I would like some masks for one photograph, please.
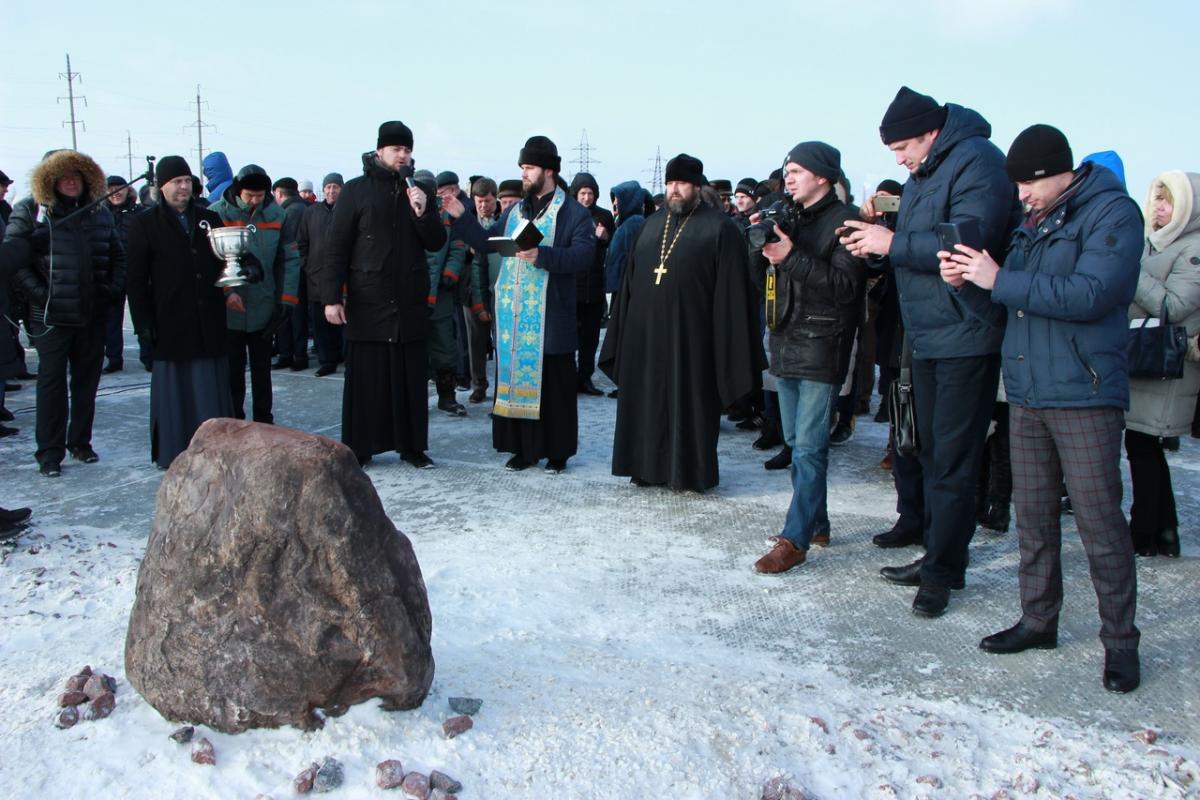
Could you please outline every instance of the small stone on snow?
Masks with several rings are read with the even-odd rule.
[[[376,784],[381,789],[392,789],[401,785],[405,774],[401,762],[393,759],[389,759],[379,763],[376,768]]]
[[[473,724],[471,717],[464,715],[460,715],[446,720],[443,724],[443,731],[446,738],[454,738],[472,728]]]
[[[460,782],[446,774],[436,770],[430,773],[429,778],[430,785],[433,789],[440,790],[447,793],[452,794],[462,791],[463,787]]]
[[[215,751],[213,746],[207,738],[201,738],[194,744],[191,754],[191,759],[194,763],[208,765],[215,765]]]
[[[461,697],[451,697],[448,701],[450,708],[458,714],[462,715],[473,716],[480,710],[483,701],[481,699]]]
[[[320,793],[328,792],[342,785],[344,778],[344,772],[342,764],[336,759],[331,757],[325,757],[319,767],[313,782],[313,791]]]
[[[401,788],[405,795],[412,800],[428,800],[430,788],[428,779],[423,773],[411,772],[404,777]]]
[[[192,740],[194,733],[194,727],[190,726],[182,726],[170,735],[171,739],[180,744],[184,744],[188,743]]]

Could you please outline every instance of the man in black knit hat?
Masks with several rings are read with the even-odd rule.
[[[498,247],[488,237],[515,237],[530,226],[540,235],[539,244],[527,244],[503,260],[496,286],[497,376],[493,414],[493,446],[499,451],[513,454],[504,467],[511,471],[524,470],[547,458],[546,472],[563,473],[568,459],[576,453],[578,431],[575,354],[578,344],[576,321],[576,274],[591,266],[595,247],[594,226],[590,213],[559,186],[561,162],[555,143],[543,135],[529,137],[518,158],[524,195],[520,203],[508,207],[487,231],[456,197],[443,198],[443,208],[454,220],[452,230],[478,253],[493,253]]]
[[[341,440],[354,451],[361,465],[388,449],[400,452],[401,459],[419,469],[434,466],[425,451],[428,447],[428,361],[426,343],[429,326],[427,299],[431,287],[424,253],[441,249],[447,235],[440,221],[432,189],[406,185],[412,174],[413,133],[402,121],[388,121],[379,126],[376,149],[362,154],[363,174],[345,184],[333,210],[319,282],[325,317],[331,324],[344,326],[347,345]]]
[[[1020,215],[1020,205],[1005,172],[1003,153],[989,141],[991,127],[979,113],[955,104],[940,105],[932,98],[902,86],[879,125],[881,139],[911,175],[905,185],[894,231],[882,225],[848,219],[846,226],[858,229],[843,239],[853,255],[887,259],[897,283],[904,320],[913,355],[912,370],[925,498],[924,557],[907,566],[882,568],[882,577],[896,584],[919,586],[912,608],[918,616],[939,617],[947,608],[951,590],[964,587],[969,544],[975,529],[975,485],[997,387],[1000,345],[1004,326],[1003,311],[991,303],[988,292],[973,285],[957,291],[941,280],[938,269],[939,223],[954,223],[977,240],[968,243],[1000,253]],[[863,208],[870,219],[875,212],[870,199]]]
[[[684,153],[667,162],[665,209],[647,218],[627,263],[621,289],[615,296],[599,367],[619,386],[612,474],[630,477],[635,486],[665,485],[678,490],[706,491],[719,483],[717,447],[722,409],[761,386],[761,372],[765,364],[758,324],[759,316],[748,267],[748,250],[741,230],[727,215],[700,202],[700,187],[706,184],[701,161]]]
[[[1085,163],[1076,171],[1067,138],[1051,125],[1034,125],[1017,136],[1007,156],[1007,170],[1030,212],[1013,236],[1002,270],[988,251],[960,245],[952,252],[940,251],[942,279],[956,293],[975,286],[1008,310],[1003,347],[1005,389],[1010,408],[1011,463],[1020,553],[1019,580],[1022,616],[1015,626],[982,639],[980,648],[1001,655],[1055,647],[1063,596],[1059,488],[1064,481],[1074,502],[1075,517],[1099,603],[1101,640],[1105,648],[1104,688],[1119,693],[1133,691],[1140,683],[1139,632],[1134,622],[1137,587],[1132,539],[1122,509],[1121,436],[1130,399],[1125,352],[1128,339],[1127,312],[1138,285],[1144,233],[1140,211],[1113,172]]]

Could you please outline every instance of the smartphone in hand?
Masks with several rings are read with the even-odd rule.
[[[940,243],[940,249],[952,253],[956,252],[953,245],[962,244],[977,250],[982,249],[983,243],[977,220],[968,219],[958,222],[937,224],[936,229]]]

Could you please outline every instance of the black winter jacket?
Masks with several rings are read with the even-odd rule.
[[[327,258],[320,271],[320,298],[327,304],[336,304],[344,284],[347,288],[346,313],[346,337],[351,341],[409,342],[425,339],[429,325],[429,309],[426,301],[430,287],[425,251],[438,251],[447,239],[433,195],[426,190],[426,208],[420,219],[414,218],[403,177],[379,164],[374,151],[363,154],[364,174],[346,183],[337,201],[327,239]]]
[[[50,325],[66,327],[82,327],[87,325],[106,309],[109,303],[123,298],[125,278],[125,254],[111,214],[103,203],[67,221],[66,216],[87,201],[69,202],[60,198],[49,208],[43,221],[38,222],[39,208],[32,197],[25,197],[15,207],[6,231],[6,238],[20,238],[30,243],[33,256],[18,270],[13,282],[28,303],[28,319]]]
[[[327,233],[333,221],[333,208],[322,200],[305,208],[301,218],[297,242],[300,255],[302,279],[307,281],[309,301],[331,304],[342,303],[340,287],[336,296],[327,300],[321,296],[320,271],[327,257]]]
[[[770,332],[770,373],[778,377],[797,378],[832,384],[841,384],[845,378],[856,333],[862,315],[866,268],[864,261],[851,255],[838,241],[837,229],[856,215],[852,208],[838,200],[832,190],[808,209],[796,208],[794,223],[788,233],[794,244],[793,250],[777,269],[778,308],[783,315],[782,324]],[[760,254],[751,261],[755,281],[762,287],[768,262]]]
[[[220,216],[192,202],[186,213],[188,228],[187,233],[170,207],[162,203],[133,218],[129,230],[128,269],[128,295],[132,319],[137,333],[153,342],[155,360],[176,361],[220,357],[226,353],[226,310],[223,290],[214,284],[224,268],[224,261],[213,253],[207,234],[198,224],[205,219],[212,228],[223,227]]]

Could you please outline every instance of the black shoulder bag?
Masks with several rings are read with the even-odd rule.
[[[902,342],[902,349],[899,376],[891,384],[888,397],[888,404],[890,419],[892,423],[895,449],[900,454],[907,457],[913,457],[919,454],[920,450],[913,393],[911,364],[912,358],[912,351],[905,333]]]
[[[1128,371],[1131,378],[1149,378],[1166,380],[1182,378],[1188,348],[1186,327],[1169,324],[1167,304],[1164,296],[1160,313],[1160,325],[1153,327],[1147,327],[1150,317],[1144,319],[1141,326],[1130,329],[1127,350]]]

